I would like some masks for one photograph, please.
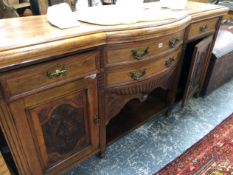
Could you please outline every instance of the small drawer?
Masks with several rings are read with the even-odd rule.
[[[218,18],[214,18],[214,19],[207,20],[191,24],[189,33],[188,38],[188,40],[191,40],[202,35],[210,32],[214,32],[216,29],[216,25],[218,21]]]
[[[184,31],[180,31],[180,32],[159,38],[149,39],[151,40],[132,42],[123,44],[113,45],[106,48],[106,56],[107,54],[106,60],[106,64],[111,65],[122,63],[138,62],[139,61],[148,59],[156,54],[157,55],[175,48],[179,47],[183,42]]]
[[[80,78],[90,73],[96,72],[97,68],[96,64],[98,55],[98,52],[93,51],[87,53],[68,56],[64,58],[40,64],[26,68],[19,69],[19,70],[6,73],[2,76],[0,78],[5,91],[6,96],[11,97],[20,94],[27,93],[33,91],[37,91],[41,88],[45,88],[50,85],[54,83],[59,83],[64,81],[68,81],[71,79]]]
[[[107,69],[106,78],[106,85],[109,87],[113,86],[111,85],[131,83],[137,81],[141,81],[141,80],[156,76],[165,71],[173,70],[177,63],[180,58],[181,47],[179,49],[172,53],[166,56],[164,56],[151,60],[130,65],[130,66],[119,67],[115,67],[108,70]]]

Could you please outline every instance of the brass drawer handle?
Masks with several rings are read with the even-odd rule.
[[[133,59],[139,60],[143,59],[144,56],[148,54],[149,54],[149,48],[148,47],[146,48],[142,48],[138,49],[134,50],[136,49],[131,50],[132,54],[132,56],[135,58]]]
[[[208,30],[208,26],[206,25],[202,26],[200,26],[199,31],[202,33],[207,31]]]
[[[62,67],[50,72],[51,71],[47,71],[47,77],[51,79],[53,78],[57,78],[62,76],[66,76],[67,71],[69,71],[64,67],[66,66],[62,66]]]
[[[137,80],[143,77],[146,73],[146,69],[145,69],[138,71],[130,72],[130,76],[133,80]]]
[[[176,38],[171,38],[173,39],[169,40],[169,47],[171,48],[175,48],[176,46],[180,41],[180,39]]]
[[[165,61],[165,66],[168,68],[172,66],[173,62],[175,62],[175,59],[172,57],[170,58],[169,59]]]

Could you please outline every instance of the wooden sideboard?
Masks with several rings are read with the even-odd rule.
[[[0,20],[0,115],[1,126],[20,174],[30,175],[57,174],[62,174],[72,167],[96,153],[103,155],[107,146],[122,136],[157,114],[170,111],[176,101],[182,100],[184,104],[191,96],[200,94],[208,65],[210,56],[222,16],[227,12],[227,8],[223,7],[199,3],[189,2],[187,10],[189,14],[181,19],[165,21],[143,22],[129,25],[103,26],[81,23],[80,27],[63,30],[58,29],[49,25],[45,16],[30,17],[14,19]]]

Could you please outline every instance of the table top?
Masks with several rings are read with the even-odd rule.
[[[0,45],[0,51],[4,51],[17,48],[49,42],[54,41],[86,35],[94,34],[104,32],[127,30],[149,27],[154,27],[164,25],[175,22],[177,22],[173,20],[163,20],[159,21],[143,22],[132,24],[110,26],[92,25],[94,24],[83,23],[78,27],[67,29],[62,30],[52,26],[47,22],[46,16],[33,16],[29,17],[16,18],[8,19],[4,19],[0,20],[0,36],[1,40]],[[193,20],[197,20],[203,16],[208,16],[219,15],[227,12],[228,9],[226,7],[194,2],[189,2],[186,10]],[[149,7],[155,3],[147,3]]]

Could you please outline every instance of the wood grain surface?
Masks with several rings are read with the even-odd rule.
[[[94,25],[85,23],[81,23],[81,26],[69,29],[61,30],[54,27],[49,24],[45,16],[41,16],[25,17],[17,19],[12,19],[0,20],[0,36],[1,40],[0,47],[0,51],[21,47],[54,41],[74,37],[96,33],[111,31],[128,30],[132,29],[150,27],[159,26],[162,24],[168,24],[172,21],[147,22],[139,23],[128,25],[106,26]],[[193,21],[197,20],[205,15],[211,16],[212,17],[218,15],[225,14],[228,9],[224,7],[201,3],[193,2],[189,2],[187,9],[187,11],[191,16]],[[154,3],[147,3],[149,4],[154,5]]]

